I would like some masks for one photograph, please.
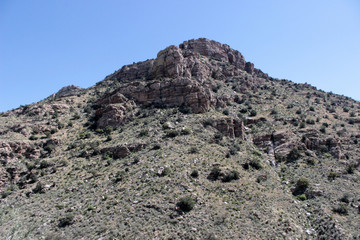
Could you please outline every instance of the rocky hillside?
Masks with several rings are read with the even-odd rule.
[[[299,84],[270,77],[245,60],[241,53],[224,44],[206,39],[195,39],[161,50],[155,59],[124,66],[91,88],[85,90],[75,86],[65,87],[45,100],[0,114],[0,230],[2,239],[360,239],[360,103],[349,98],[321,91],[307,84]]]

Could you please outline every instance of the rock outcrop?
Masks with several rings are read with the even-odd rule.
[[[190,107],[193,113],[202,113],[208,110],[212,101],[215,101],[209,89],[203,87],[196,81],[186,78],[179,78],[175,79],[163,80],[164,81],[157,80],[149,82],[134,82],[122,87],[118,91],[128,97],[134,99],[138,103],[148,106],[152,105],[164,107],[178,107],[182,105]]]
[[[132,114],[131,110],[135,103],[124,96],[120,93],[116,92],[115,94],[107,95],[98,101],[96,105],[101,106],[97,110],[95,116],[97,120],[96,125],[100,128],[104,128],[108,126],[115,127],[123,124],[127,122],[132,118]]]
[[[177,78],[181,77],[192,78],[192,77],[201,82],[209,78],[220,79],[224,79],[227,77],[239,76],[245,72],[259,76],[263,78],[268,78],[268,75],[261,72],[261,70],[254,68],[254,64],[247,62],[240,52],[230,48],[228,45],[203,38],[199,38],[183,42],[179,47],[172,45],[163,50],[158,53],[157,58],[125,66],[113,74],[108,76],[105,80],[131,81],[136,80],[149,80],[165,78]]]
[[[232,138],[239,138],[243,140],[245,140],[245,134],[244,123],[240,119],[234,118],[228,117],[230,118],[210,119],[206,120],[206,124],[204,125],[210,125],[216,129],[225,136]]]
[[[63,97],[74,96],[80,93],[81,92],[81,88],[77,86],[73,85],[69,85],[62,88],[56,93],[54,95],[55,98],[59,98]]]

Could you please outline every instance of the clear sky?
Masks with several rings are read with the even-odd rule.
[[[241,52],[247,60],[273,77],[288,79],[300,83],[306,82],[323,90],[345,95],[360,101],[360,0],[304,0],[300,1],[278,0],[150,0],[70,0],[0,0],[0,111],[4,111],[44,99],[64,86],[72,84],[86,88],[91,86],[124,65],[156,57],[157,52],[170,45],[177,45],[186,40],[204,37],[224,43]]]

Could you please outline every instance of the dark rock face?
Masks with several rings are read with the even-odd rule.
[[[151,105],[167,107],[177,107],[183,105],[190,107],[193,113],[201,113],[206,112],[209,108],[211,103],[214,99],[209,89],[205,89],[196,81],[185,78],[179,78],[177,79],[158,81],[153,81],[146,83],[139,82],[131,83],[119,89],[118,91],[127,96],[134,99],[137,102],[147,106]]]
[[[136,104],[132,101],[127,99],[126,97],[119,93],[116,93],[109,96],[108,95],[104,97],[97,102],[97,105],[101,106],[96,112],[97,123],[97,127],[104,128],[108,126],[115,127],[123,124],[127,122],[132,118],[131,108]]]
[[[228,118],[224,118],[222,119],[217,119],[213,120],[212,125],[215,128],[224,135],[229,137],[232,138],[240,138],[244,140],[245,140],[245,135],[244,124],[240,119]]]
[[[327,151],[332,155],[337,158],[341,158],[341,154],[340,141],[336,139],[331,137],[326,139],[322,138],[321,137],[320,133],[316,130],[312,130],[305,133],[302,138],[302,142],[305,144],[306,148],[310,150],[323,151]]]

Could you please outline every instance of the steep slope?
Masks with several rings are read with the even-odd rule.
[[[43,101],[0,114],[0,190],[2,197],[0,204],[0,231],[5,239],[271,239],[359,239],[360,210],[359,206],[360,162],[360,103],[349,98],[321,91],[309,85],[271,78],[249,62],[237,51],[224,44],[206,39],[195,39],[160,51],[157,58],[125,66],[89,89],[83,89],[73,86],[66,87]]]

